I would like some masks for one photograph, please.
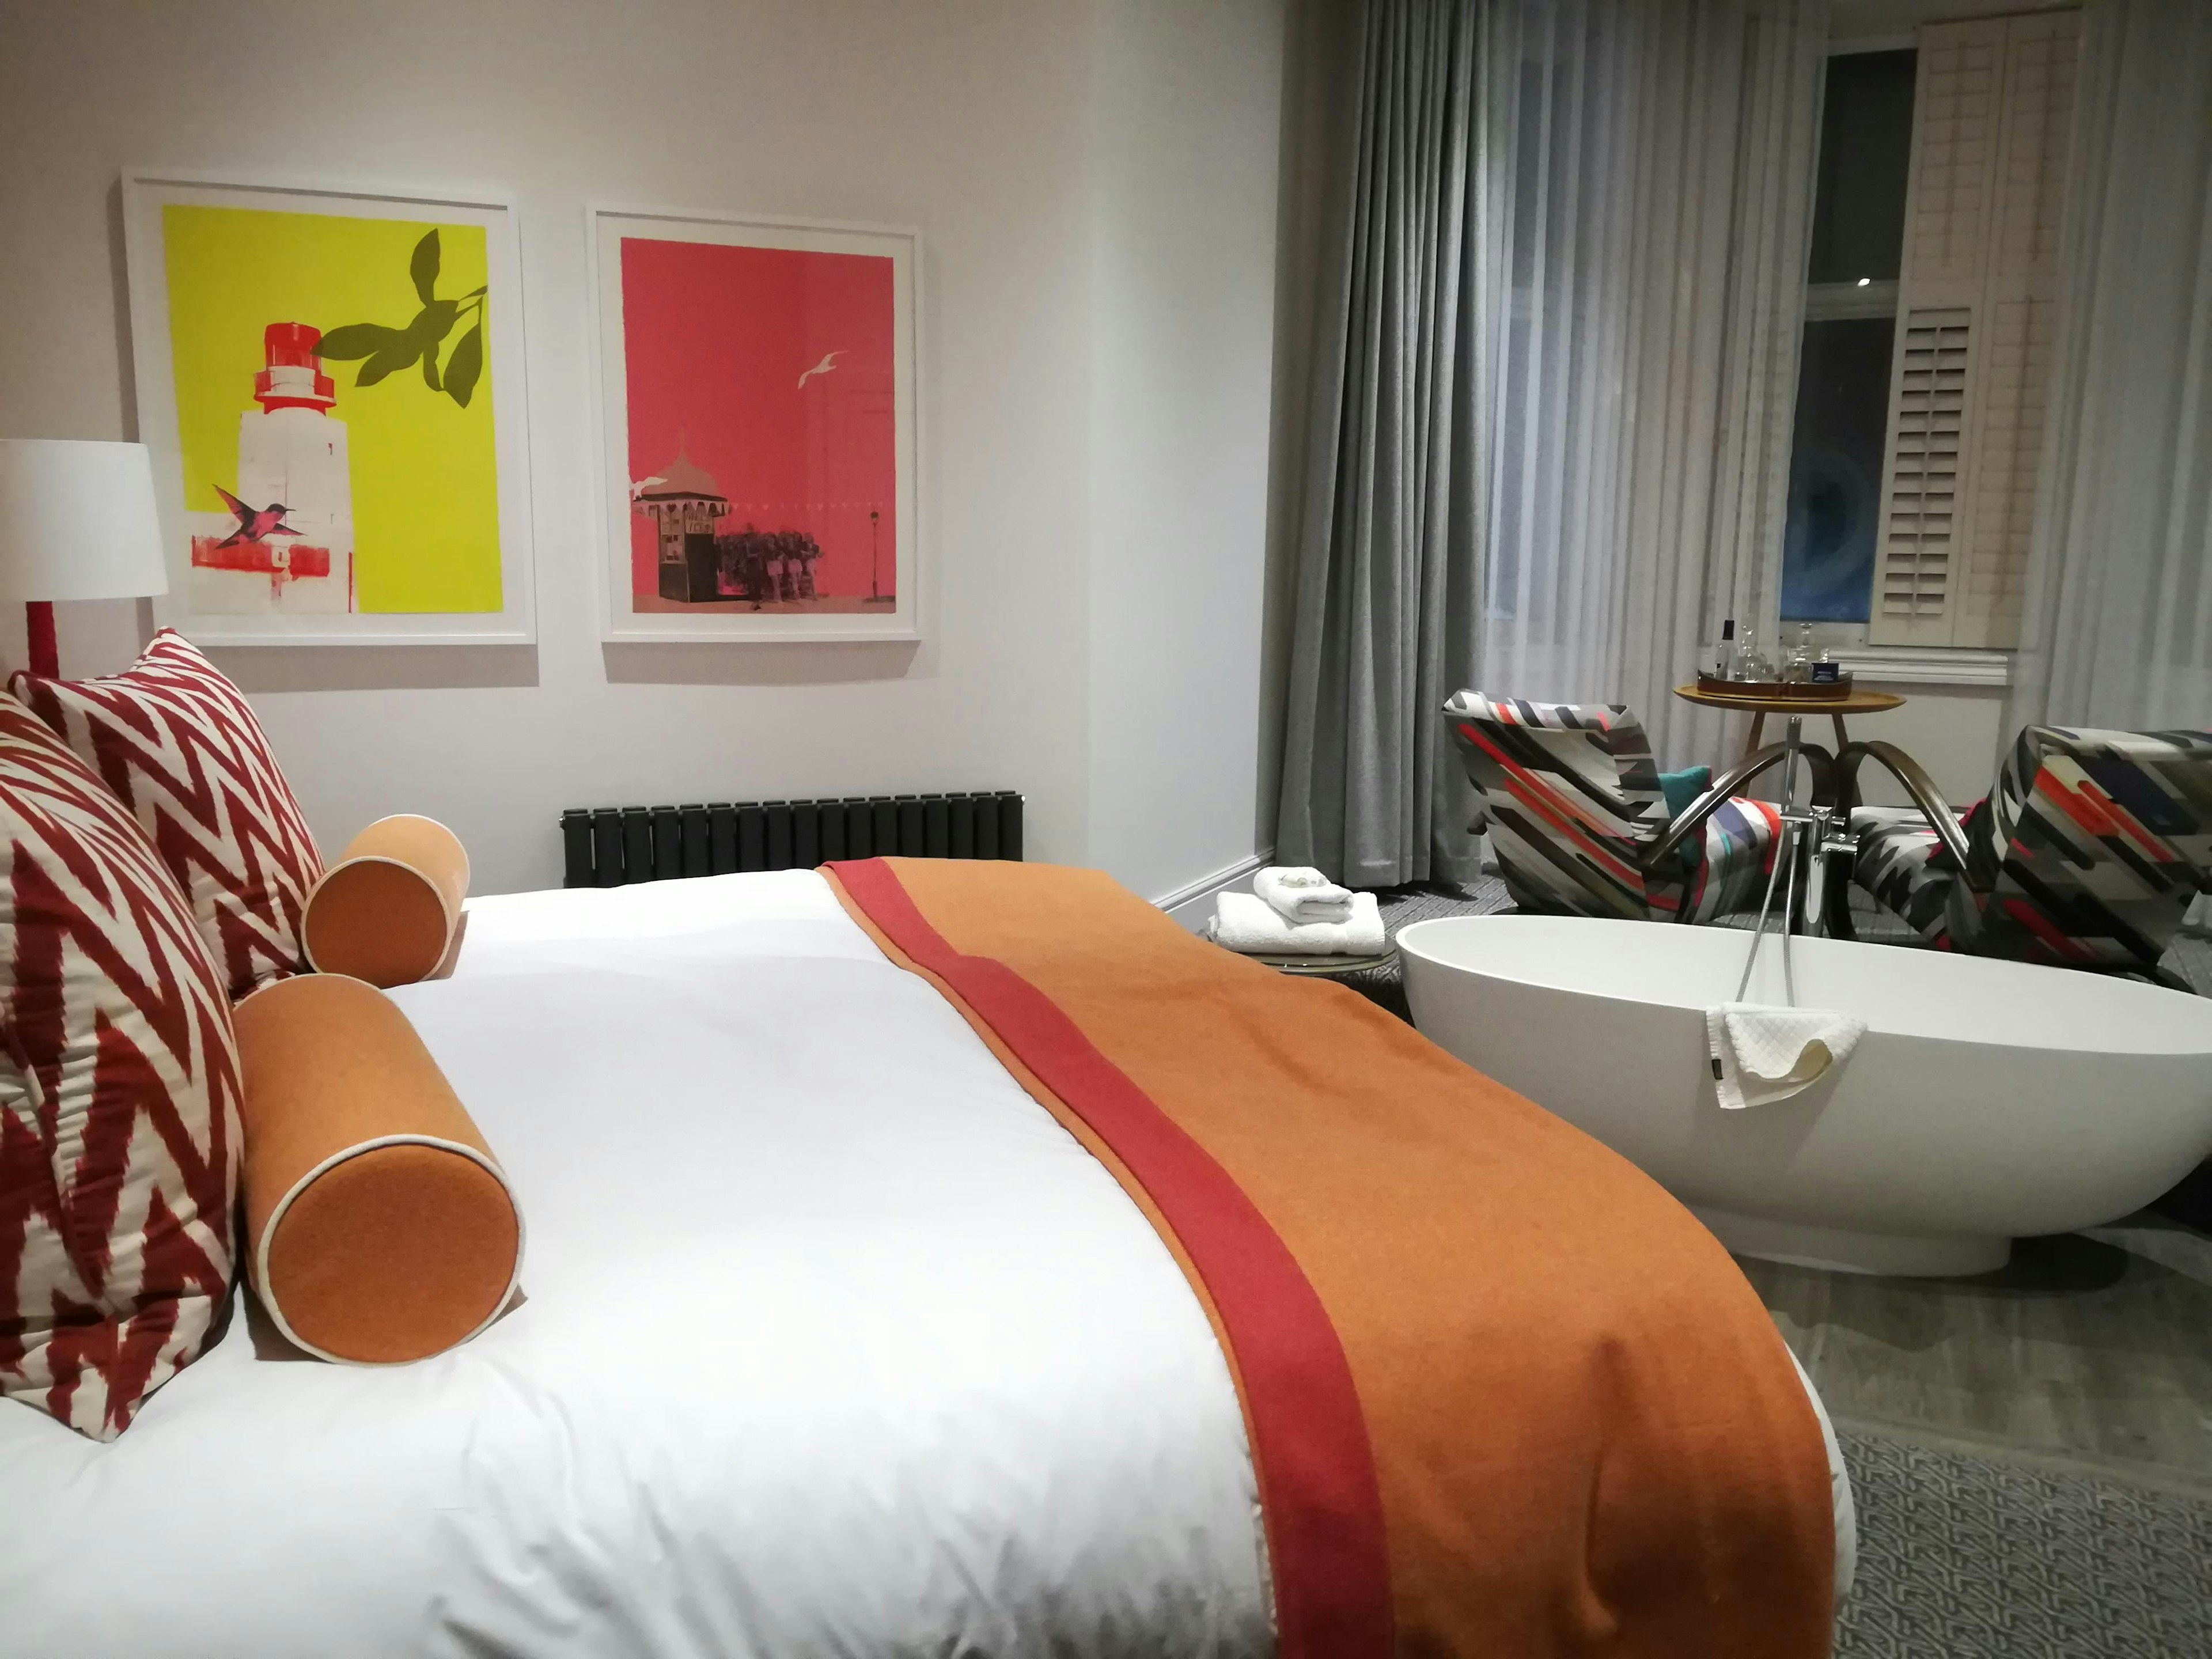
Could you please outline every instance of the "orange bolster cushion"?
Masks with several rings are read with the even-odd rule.
[[[301,922],[301,941],[309,963],[321,972],[349,975],[385,988],[433,977],[446,958],[461,915],[471,873],[466,852],[452,831],[434,820],[414,815],[398,815],[377,820],[355,836],[339,861],[320,877],[307,899]]]
[[[483,1139],[408,1019],[382,992],[356,979],[312,975],[269,983],[237,1005],[234,1022],[241,1071],[245,1138],[244,1194],[249,1277],[261,1301],[286,1336],[327,1360],[390,1364],[428,1357],[475,1336],[505,1309],[519,1276],[523,1226],[509,1187]]]

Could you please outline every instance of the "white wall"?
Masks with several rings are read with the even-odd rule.
[[[1250,858],[1257,811],[1262,593],[1265,582],[1279,128],[1283,70],[1283,10],[1277,0],[1220,0],[1206,7],[1139,0],[1108,9],[1102,21],[1097,73],[1091,584],[1091,854],[1153,897]]]
[[[1876,715],[1850,717],[1846,725],[1854,740],[1881,740],[1898,745],[1922,764],[1950,804],[1961,809],[1987,793],[1994,782],[2002,744],[2012,735],[2004,726],[2005,687],[1880,681],[1861,673],[1858,683],[1905,697],[1904,707]],[[1909,798],[1887,775],[1869,763],[1861,773],[1861,799],[1871,804],[1903,805]]]
[[[387,811],[422,811],[452,823],[471,847],[481,891],[556,882],[562,806],[1014,786],[1030,795],[1032,855],[1103,865],[1152,894],[1249,850],[1256,679],[1239,708],[1218,695],[1229,670],[1194,643],[1257,629],[1274,185],[1281,25],[1276,3],[775,0],[386,0],[373,8],[250,0],[0,0],[0,434],[100,437],[134,435],[115,178],[128,165],[514,191],[521,209],[539,636],[534,649],[230,650],[220,660],[249,690],[326,844]],[[595,635],[583,208],[599,200],[918,224],[926,234],[921,526],[933,564],[921,646],[603,647]],[[1205,574],[1128,606],[1095,544],[1131,502],[1182,536]],[[145,625],[137,606],[66,606],[60,624],[65,670],[104,672],[127,661]],[[1163,540],[1139,555],[1151,581],[1186,562]],[[0,623],[0,655],[21,661],[20,618]],[[1218,710],[1197,735],[1168,714]]]

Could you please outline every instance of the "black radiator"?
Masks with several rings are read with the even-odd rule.
[[[567,887],[610,887],[641,881],[745,872],[813,867],[832,860],[884,855],[1021,860],[1023,854],[1023,797],[1016,792],[908,795],[819,800],[564,810],[561,816]]]

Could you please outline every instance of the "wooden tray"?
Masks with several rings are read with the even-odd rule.
[[[1705,695],[1761,701],[1820,702],[1847,700],[1852,694],[1852,677],[1848,673],[1841,674],[1837,681],[1823,684],[1775,681],[1729,681],[1701,672],[1697,679],[1697,690]]]

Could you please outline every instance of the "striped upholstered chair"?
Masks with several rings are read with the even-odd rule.
[[[1554,704],[1492,698],[1462,690],[1443,706],[1447,725],[1481,802],[1492,849],[1514,901],[1522,910],[1644,920],[1709,921],[1735,910],[1759,907],[1779,823],[1770,803],[1720,794],[1726,779],[1670,826],[1656,762],[1639,719],[1624,705]]]
[[[1871,822],[1858,830],[1854,881],[1906,921],[1930,945],[1974,954],[2170,977],[2158,967],[2196,893],[2212,888],[2212,732],[2136,732],[2029,726],[2016,739],[1991,793],[1961,817],[1945,804],[1924,774],[1893,744],[1851,744],[1839,759],[1839,787],[1846,807],[1856,799],[1857,772],[1871,758],[1904,781],[1920,811],[1902,821]],[[1848,937],[1848,911],[1837,887],[1829,907],[1831,927]]]

